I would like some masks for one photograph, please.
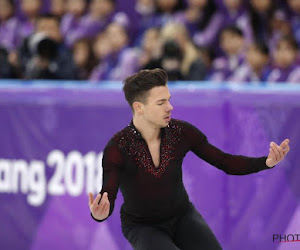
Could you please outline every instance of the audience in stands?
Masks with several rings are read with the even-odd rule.
[[[38,78],[91,80],[95,83],[104,80],[122,80],[139,69],[159,67],[166,69],[171,80],[197,80],[212,80],[220,82],[234,81],[252,83],[260,81],[287,82],[299,82],[297,72],[300,62],[299,50],[300,40],[300,0],[294,0],[184,0],[132,0],[128,2],[116,0],[0,0],[0,49],[1,53],[0,70],[0,77],[28,79]],[[39,20],[48,15],[55,18],[54,22],[47,22],[46,29]],[[296,47],[292,41],[296,41]]]

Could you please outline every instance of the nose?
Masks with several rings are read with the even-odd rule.
[[[173,109],[173,107],[169,101],[168,103],[168,111],[172,111]]]

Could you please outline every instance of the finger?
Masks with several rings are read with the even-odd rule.
[[[270,148],[273,154],[272,160],[273,159],[277,162],[278,162],[277,155],[277,154],[274,148],[272,147]]]
[[[101,201],[100,201],[97,203],[101,205],[99,206],[103,206],[103,204],[108,200],[108,196],[107,192],[104,192],[102,197]]]
[[[277,147],[276,148],[276,144],[278,146],[275,142],[271,142],[271,149],[272,147],[276,155],[276,158],[278,155],[278,159],[280,157],[280,153]]]
[[[102,210],[101,209],[102,214],[106,214],[107,213],[109,208],[109,204],[107,202],[105,203],[104,204]]]
[[[285,155],[290,151],[290,147],[288,145],[284,150],[284,155]]]
[[[274,144],[275,148],[277,149],[279,153],[280,159],[283,159],[284,155],[283,153],[283,149],[278,145],[275,143]]]
[[[274,160],[275,161],[276,161],[276,157],[274,152],[272,148],[269,149],[270,152],[268,158],[270,158]]]
[[[88,195],[89,197],[89,205],[90,207],[93,203],[93,195],[90,191]]]
[[[101,194],[99,193],[94,200],[92,206],[94,209],[98,204],[98,202],[101,198]]]
[[[270,146],[269,153],[270,151],[269,157],[273,159],[275,159],[275,154]]]

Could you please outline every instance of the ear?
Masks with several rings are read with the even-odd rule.
[[[133,109],[135,112],[136,113],[141,113],[143,110],[143,104],[141,102],[137,102],[137,101],[132,104]]]

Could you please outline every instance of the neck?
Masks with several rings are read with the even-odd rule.
[[[143,119],[135,116],[133,118],[133,123],[134,125],[141,134],[147,143],[150,142],[156,141],[160,139],[160,133],[161,129],[158,127],[156,127]]]

